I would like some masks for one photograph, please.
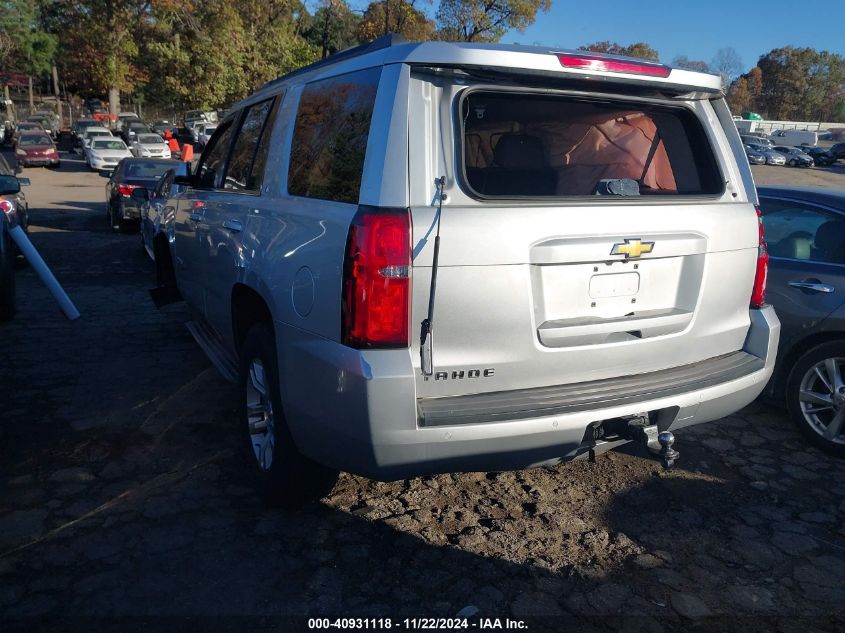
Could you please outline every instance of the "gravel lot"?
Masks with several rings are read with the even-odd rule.
[[[296,513],[265,509],[244,479],[234,420],[235,389],[217,375],[182,325],[187,315],[179,304],[157,311],[146,295],[153,273],[135,235],[113,235],[106,223],[102,179],[66,156],[61,172],[28,168],[32,239],[83,313],[78,322],[65,321],[29,267],[18,274],[19,312],[14,322],[0,325],[2,408],[0,443],[0,628],[10,629],[127,630],[305,629],[307,617],[390,617],[396,627],[405,616],[457,616],[523,619],[531,631],[843,631],[845,618],[845,464],[808,447],[781,410],[757,403],[734,416],[678,433],[681,461],[669,473],[634,447],[600,456],[596,463],[581,462],[527,472],[444,475],[383,484],[345,474],[325,502]],[[758,183],[789,179],[845,187],[842,164],[832,169],[753,168]]]

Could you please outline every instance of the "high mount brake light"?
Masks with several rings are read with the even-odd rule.
[[[601,72],[610,72],[642,75],[665,78],[671,73],[671,68],[660,64],[631,61],[619,60],[587,55],[559,54],[557,56],[562,66],[568,68]]]
[[[342,304],[342,342],[356,348],[403,348],[409,346],[409,308],[410,302],[411,222],[408,210],[367,207],[361,206],[356,214],[349,231],[344,269]]]
[[[758,221],[758,232],[759,238],[755,277],[750,303],[751,308],[759,308],[763,306],[765,301],[769,256],[766,243],[764,237],[764,227],[762,221],[762,214],[760,208],[756,206],[756,210]]]

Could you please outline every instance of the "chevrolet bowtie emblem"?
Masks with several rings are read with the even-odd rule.
[[[643,254],[652,253],[654,246],[654,242],[644,242],[638,239],[625,239],[624,243],[617,243],[613,245],[610,255],[624,255],[626,259],[639,257]]]

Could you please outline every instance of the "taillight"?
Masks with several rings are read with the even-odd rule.
[[[119,194],[127,197],[131,197],[133,190],[139,187],[138,185],[128,184],[119,184],[117,188]]]
[[[409,324],[411,241],[411,221],[408,209],[388,209],[361,206],[355,216],[348,234],[344,271],[342,303],[342,342],[356,348],[400,348],[409,346]]]
[[[575,54],[558,54],[557,56],[562,66],[570,68],[603,72],[609,72],[635,74],[657,77],[668,77],[671,72],[671,68],[661,64],[621,60],[596,56]]]
[[[15,210],[15,206],[9,201],[4,199],[0,199],[0,210],[5,214],[10,217],[14,214]]]
[[[766,243],[764,237],[764,228],[762,220],[762,214],[760,208],[756,206],[756,211],[758,219],[758,232],[759,238],[758,253],[754,283],[751,297],[750,306],[753,308],[759,308],[763,306],[765,302],[767,275],[769,256]]]

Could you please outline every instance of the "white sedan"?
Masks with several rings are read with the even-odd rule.
[[[164,139],[157,134],[139,134],[136,139],[132,144],[131,151],[135,157],[144,158],[149,157],[171,159],[171,152],[168,145]]]
[[[90,146],[91,140],[92,138],[101,137],[113,138],[112,132],[108,128],[97,126],[90,126],[85,129],[82,135],[80,144],[74,150],[79,154],[85,154]]]
[[[99,171],[112,171],[123,158],[132,157],[132,154],[122,140],[118,138],[107,138],[95,137],[91,141],[89,146],[85,149],[86,163],[92,170]]]

